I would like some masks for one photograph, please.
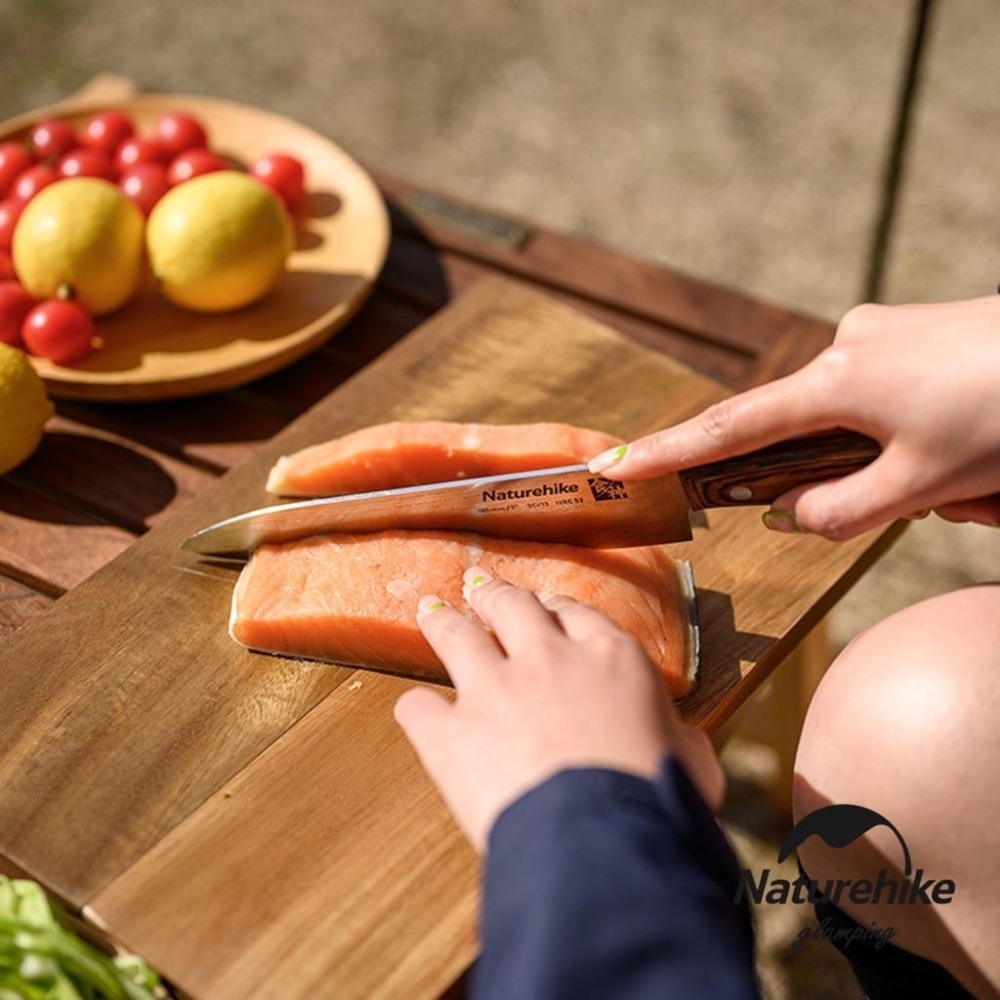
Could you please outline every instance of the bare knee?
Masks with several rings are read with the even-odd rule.
[[[810,808],[808,784],[823,797],[849,790],[868,792],[906,811],[916,809],[923,815],[930,804],[938,812],[972,806],[977,789],[989,800],[995,782],[985,765],[988,753],[1000,750],[1000,585],[989,585],[956,592],[925,601],[892,616],[858,636],[837,659],[817,691],[806,720],[796,762],[796,773],[801,777],[797,807]]]
[[[957,887],[953,906],[896,909],[891,913],[863,906],[841,906],[860,922],[896,920],[899,945],[943,963],[971,987],[977,971],[962,967],[967,957],[1000,983],[1000,960],[985,958],[1000,932],[994,900],[1000,889],[1000,861],[994,848],[1000,801],[995,774],[1000,761],[1000,585],[988,585],[944,595],[906,609],[863,633],[843,651],[824,679],[809,710],[797,756],[794,798],[796,820],[832,802],[863,805],[889,819],[905,838],[915,867],[955,880]],[[801,846],[800,859],[812,878],[865,878],[881,865],[902,870],[901,847],[890,829],[878,826],[849,848],[833,849],[814,836]]]
[[[858,636],[837,658],[818,689],[809,710],[796,758],[795,819],[826,803],[849,801],[871,807],[893,821],[922,853],[920,864],[955,865],[956,846],[963,840],[971,844],[977,836],[993,838],[987,820],[996,820],[1000,808],[992,764],[1000,763],[1000,585],[967,589],[925,601],[892,616]],[[893,852],[893,836],[887,831],[874,835],[876,845]]]

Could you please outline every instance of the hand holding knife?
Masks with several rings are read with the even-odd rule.
[[[664,476],[621,483],[590,472],[584,465],[280,504],[240,514],[200,530],[184,543],[185,548],[204,555],[243,559],[262,543],[288,541],[322,533],[364,533],[394,529],[464,531],[596,548],[625,547],[690,540],[690,510],[767,504],[797,486],[849,475],[870,464],[881,452],[873,439],[850,431],[796,438],[740,455]]]

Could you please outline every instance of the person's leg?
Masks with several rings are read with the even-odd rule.
[[[894,945],[939,963],[977,997],[1000,996],[1000,583],[972,588],[925,601],[892,616],[858,636],[838,657],[819,687],[808,712],[796,760],[794,811],[796,821],[827,804],[851,803],[871,808],[892,822],[908,844],[914,870],[923,868],[926,878],[951,878],[957,883],[953,901],[947,905],[856,903],[842,897],[837,905],[862,926],[895,927]],[[830,848],[817,835],[807,839],[798,850],[802,865],[812,880],[875,878],[879,867],[902,874],[902,848],[890,829],[877,826],[847,848]]]

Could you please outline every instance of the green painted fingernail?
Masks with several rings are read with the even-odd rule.
[[[492,579],[491,575],[485,570],[480,567],[474,566],[467,569],[463,575],[465,585],[469,588],[477,588],[483,585]]]
[[[425,595],[418,601],[417,617],[420,618],[447,606],[446,602],[435,595]]]
[[[773,531],[784,533],[807,533],[797,520],[794,512],[780,509],[772,509],[764,512],[761,517],[766,528]]]
[[[607,450],[594,457],[588,464],[588,470],[593,473],[599,473],[604,471],[621,461],[625,456],[629,449],[629,444],[623,444]]]

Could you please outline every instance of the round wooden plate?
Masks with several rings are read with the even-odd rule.
[[[276,114],[227,101],[194,96],[157,94],[137,96],[113,103],[45,108],[0,125],[0,141],[23,138],[35,122],[57,116],[78,127],[99,110],[121,110],[132,116],[141,135],[150,134],[157,118],[170,111],[187,111],[205,122],[212,149],[248,167],[256,158],[270,152],[286,152],[301,159],[306,169],[307,196],[297,213],[298,247],[289,259],[288,270],[264,298],[240,311],[203,316],[175,307],[162,296],[149,275],[133,299],[117,313],[97,319],[103,346],[79,366],[63,367],[39,358],[31,359],[53,397],[107,401],[162,400],[221,390],[251,381],[287,365],[313,349],[349,321],[368,296],[384,262],[390,238],[389,220],[383,200],[370,176],[337,145],[312,130]]]

